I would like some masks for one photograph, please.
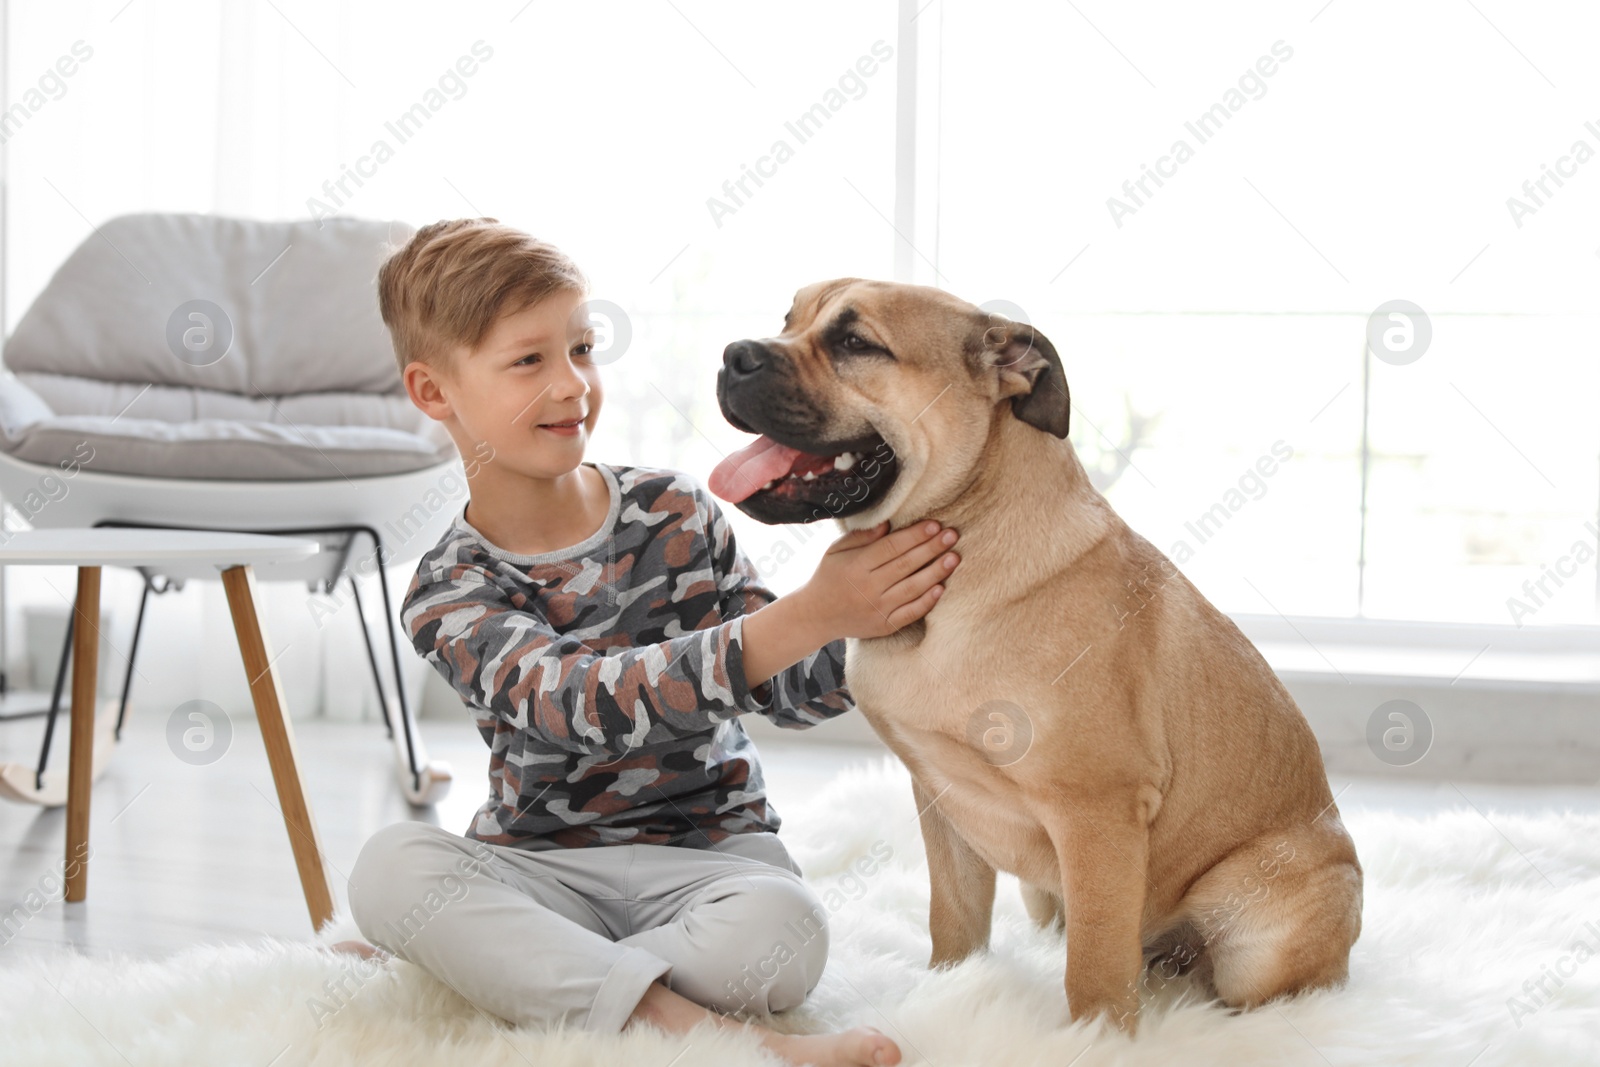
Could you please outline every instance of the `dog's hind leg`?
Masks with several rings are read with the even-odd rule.
[[[1059,931],[1064,930],[1064,917],[1062,900],[1059,895],[1049,890],[1036,887],[1024,881],[1020,886],[1023,902],[1030,917],[1040,929]]]
[[[1205,990],[1209,996],[1216,996],[1212,972],[1213,961],[1199,932],[1192,922],[1183,921],[1148,939],[1143,946],[1145,970],[1141,978],[1145,989],[1155,995],[1173,983]]]
[[[1266,834],[1234,851],[1198,879],[1184,899],[1184,910],[1200,932],[1212,963],[1211,982],[1218,996],[1230,1007],[1249,1008],[1298,991],[1339,986],[1347,978],[1349,952],[1361,929],[1362,873],[1351,841],[1336,818]]]

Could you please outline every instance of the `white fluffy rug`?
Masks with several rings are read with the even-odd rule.
[[[1147,1004],[1136,1041],[1098,1027],[1065,1025],[1062,939],[1031,927],[1012,879],[1001,879],[992,952],[947,972],[929,973],[924,858],[908,781],[900,765],[889,760],[867,771],[842,776],[807,806],[777,797],[786,819],[784,838],[831,910],[833,949],[827,972],[805,1006],[781,1018],[780,1029],[809,1032],[870,1022],[899,1041],[908,1065],[1228,1065],[1436,1064],[1446,1066],[1600,1064],[1600,957],[1600,890],[1600,816],[1534,818],[1461,810],[1422,820],[1359,811],[1346,816],[1366,871],[1364,924],[1346,988],[1235,1016],[1175,982]],[[310,942],[271,941],[188,950],[160,961],[94,960],[74,954],[25,958],[0,972],[0,1064],[315,1064],[650,1065],[773,1064],[745,1037],[705,1031],[681,1038],[648,1031],[611,1036],[498,1026],[416,967],[394,960],[365,979],[349,974],[356,961],[322,952]],[[851,873],[851,864],[887,843],[893,858],[866,879]],[[360,936],[346,916],[322,940]],[[343,979],[348,992],[335,999],[324,984]],[[313,1000],[338,1008],[318,1023]]]

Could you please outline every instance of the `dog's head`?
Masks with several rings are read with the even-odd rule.
[[[762,437],[716,466],[709,488],[751,516],[765,523],[803,523],[825,518],[849,519],[848,527],[870,526],[901,511],[917,516],[948,502],[968,482],[998,420],[1018,419],[1033,431],[1066,438],[1071,405],[1059,357],[1050,342],[1031,326],[993,315],[936,288],[858,279],[841,279],[809,285],[797,293],[778,336],[729,344],[716,382],[721,410],[731,425]]]

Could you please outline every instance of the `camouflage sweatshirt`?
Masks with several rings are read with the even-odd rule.
[[[745,677],[742,639],[743,617],[775,599],[739,546],[715,499],[692,476],[666,469],[596,463],[611,492],[609,512],[599,531],[574,547],[536,555],[514,555],[490,543],[460,515],[437,545],[423,556],[402,604],[401,619],[416,649],[463,697],[489,749],[488,794],[465,836],[488,843],[530,849],[644,843],[705,847],[734,833],[777,831],[782,820],[767,799],[757,752],[737,716],[754,711],[787,728],[808,728],[855,707],[844,684],[844,641],[835,640],[751,691]]]

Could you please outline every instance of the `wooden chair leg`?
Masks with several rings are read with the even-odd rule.
[[[222,577],[267,754],[314,929],[318,930],[334,916],[333,894],[323,864],[321,844],[298,768],[291,727],[286,713],[278,678],[268,655],[256,605],[255,582],[252,567],[245,565],[224,569]]]
[[[85,566],[78,569],[74,624],[72,663],[73,671],[71,695],[65,876],[65,901],[74,902],[85,900],[87,888],[87,857],[94,750],[100,604],[101,570],[100,566]]]

